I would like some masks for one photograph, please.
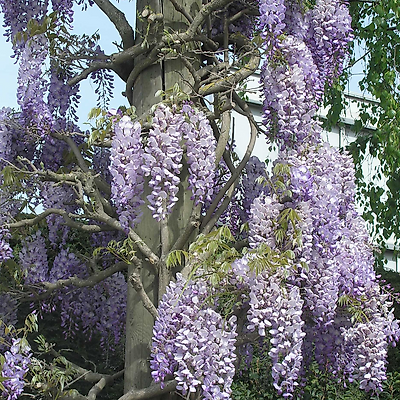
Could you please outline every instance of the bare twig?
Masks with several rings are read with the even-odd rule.
[[[140,277],[139,272],[133,272],[129,277],[129,281],[132,286],[136,291],[141,299],[144,306],[149,312],[153,317],[155,320],[158,316],[158,313],[156,308],[150,299],[145,291]]]
[[[89,67],[83,70],[80,74],[75,76],[68,81],[68,85],[73,86],[85,79],[93,72],[95,72],[101,69],[105,69],[114,70],[113,65],[112,63],[108,62],[92,62]]]
[[[174,7],[176,11],[177,11],[183,15],[188,21],[190,23],[194,22],[193,21],[193,19],[191,16],[181,4],[180,4],[175,0],[170,0]]]
[[[218,206],[219,203],[225,195],[232,185],[234,185],[248,161],[254,148],[258,131],[257,124],[246,102],[239,97],[234,91],[233,96],[234,100],[242,109],[246,113],[250,126],[251,135],[248,146],[244,155],[239,165],[232,174],[230,178],[219,192],[215,198],[213,202],[209,208],[206,215],[203,220],[201,227],[201,231],[204,233],[208,232],[212,229],[214,220],[213,215]]]

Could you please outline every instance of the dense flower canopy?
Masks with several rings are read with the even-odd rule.
[[[300,394],[314,365],[340,382],[358,382],[360,389],[379,394],[386,376],[387,347],[400,339],[400,326],[393,314],[391,293],[382,292],[375,274],[372,244],[355,202],[355,173],[351,156],[323,142],[321,125],[315,116],[326,89],[341,74],[352,32],[348,6],[339,0],[317,0],[311,3],[283,0],[225,1],[226,8],[213,9],[215,2],[207,2],[196,18],[174,5],[191,27],[184,33],[158,27],[162,17],[147,8],[139,15],[147,30],[142,43],[136,44],[126,22],[118,12],[122,42],[118,52],[108,57],[97,44],[98,37],[69,34],[74,18],[73,1],[0,1],[7,37],[12,43],[19,70],[17,99],[20,111],[0,110],[0,165],[4,169],[1,176],[0,274],[9,285],[1,295],[0,317],[5,323],[16,324],[26,307],[45,322],[58,320],[64,340],[96,340],[110,364],[122,354],[124,340],[142,336],[143,310],[154,318],[153,335],[136,346],[147,349],[151,340],[150,375],[163,391],[170,382],[184,397],[196,392],[201,399],[232,399],[232,384],[251,365],[251,354],[261,349],[269,358],[271,380],[278,396],[293,398]],[[17,399],[32,376],[28,391],[48,396],[38,369],[51,373],[59,367],[46,364],[51,354],[63,364],[61,377],[50,391],[57,397],[63,393],[65,376],[70,385],[87,375],[100,378],[85,398],[95,398],[103,382],[113,382],[121,373],[97,375],[69,365],[40,335],[38,352],[27,345],[26,337],[33,329],[29,324],[19,330],[2,328],[4,362],[1,367],[4,389],[2,395],[9,400]],[[147,110],[135,110],[131,95],[141,68],[162,65],[180,60],[194,80],[184,78],[187,90],[163,87],[154,97],[159,101]],[[79,102],[79,82],[89,76],[99,85],[96,91],[105,102],[113,87],[108,70],[114,72],[127,83],[125,95],[133,107],[107,110],[93,108],[91,131],[83,132],[76,124],[76,107]],[[262,122],[257,124],[237,90],[241,78],[261,67]],[[252,138],[242,160],[233,152],[235,138],[229,136],[232,108],[248,117]],[[250,155],[256,136],[261,133],[280,150],[270,173],[265,163]],[[135,301],[143,305],[139,319],[131,319],[136,309]],[[99,2],[77,1],[84,9]],[[135,363],[147,365],[149,353]],[[126,347],[127,360],[137,350]],[[30,307],[18,306],[16,298]],[[147,41],[154,34],[159,42]],[[209,19],[197,24],[204,14]],[[123,66],[114,63],[123,58]]]

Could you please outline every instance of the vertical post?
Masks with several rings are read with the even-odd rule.
[[[124,391],[126,392],[134,388],[139,389],[149,386],[151,379],[149,367],[150,347],[154,320],[144,307],[132,286],[128,284],[127,303],[127,316],[125,354],[125,372]],[[154,96],[157,91],[169,89],[178,81],[182,90],[188,90],[189,86],[183,82],[188,82],[189,76],[181,61],[177,59],[160,62],[144,70],[137,79],[133,88],[133,104],[136,108],[138,115],[142,115],[153,105],[161,99]],[[170,242],[168,246],[172,245],[189,219],[192,207],[191,196],[187,189],[187,180],[183,178],[178,196],[180,200],[175,206],[168,224]],[[137,12],[139,16],[146,6],[154,13],[160,13],[164,15],[164,29],[169,29],[176,31],[184,29],[188,22],[175,10],[170,0],[137,0]],[[170,273],[161,262],[159,273],[155,274],[154,266],[150,265],[146,260],[142,260],[141,278],[145,289],[151,301],[157,305],[160,297],[165,289],[165,283],[159,288],[159,279],[164,282],[168,282],[170,278]],[[150,210],[145,205],[142,220],[135,230],[156,255],[161,256],[160,224],[152,218]],[[193,15],[200,9],[201,0],[177,0],[181,5]],[[136,31],[136,43],[140,42],[145,29],[144,23],[137,18]],[[134,266],[128,269],[128,274],[132,274]],[[183,170],[181,177],[188,175]],[[139,57],[134,63],[138,63],[141,61]],[[147,38],[150,43],[152,38]],[[163,29],[159,29],[161,35]],[[150,194],[145,192],[144,196]]]

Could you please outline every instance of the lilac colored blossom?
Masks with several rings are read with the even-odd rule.
[[[301,299],[299,286],[285,286],[280,272],[274,275],[263,272],[256,277],[251,287],[248,317],[249,323],[247,327],[250,331],[257,330],[260,336],[269,336],[271,347],[269,353],[272,363],[272,375],[274,386],[280,394],[290,398],[298,385],[298,380],[303,358],[302,349],[303,339],[305,335],[302,328],[304,324],[302,317],[303,300]]]
[[[11,236],[8,229],[3,227],[0,227],[0,263],[2,263],[13,257],[13,252],[11,247],[9,243],[9,240]]]
[[[112,178],[112,186],[111,184],[112,198],[116,205],[119,218],[121,224],[126,231],[133,227],[140,219],[141,215],[140,206],[144,203],[141,197],[144,190],[144,175],[141,167],[144,162],[144,153],[141,141],[141,126],[139,122],[133,123],[129,116],[123,116],[114,127],[114,134],[110,158],[110,171]]]
[[[36,233],[31,236],[24,239],[22,243],[22,248],[19,255],[21,266],[26,275],[25,281],[27,284],[31,284],[46,281],[48,280],[49,270],[45,240],[39,229]]]
[[[70,26],[72,26],[73,18],[74,14],[73,5],[74,4],[73,0],[52,0],[52,7],[54,12],[55,10],[58,14],[58,16]]]
[[[272,196],[262,195],[255,199],[250,210],[249,231],[249,243],[250,247],[255,247],[262,243],[265,243],[272,248],[274,248],[276,243],[275,233],[275,228],[280,213],[283,207],[274,195]]]
[[[285,19],[284,18],[285,28],[285,32],[298,38],[303,41],[305,40],[308,34],[310,27],[310,21],[309,14],[307,13],[305,4],[300,2],[286,2]]]
[[[147,197],[149,204],[149,208],[152,212],[154,218],[159,221],[164,220],[171,211],[178,199],[177,196],[179,189],[180,180],[179,176],[182,166],[183,150],[181,146],[182,136],[182,125],[184,121],[183,115],[164,105],[160,105],[155,111],[144,155],[144,161],[142,168],[146,176],[150,176],[149,185],[152,191]]]
[[[351,19],[347,5],[339,0],[317,0],[315,5],[309,12],[307,16],[310,21],[310,28],[306,41],[311,51],[321,77],[322,81],[330,85],[334,79],[340,75],[343,69],[343,61],[347,53],[347,47],[353,38],[351,23]]]
[[[213,193],[215,170],[215,155],[216,143],[212,129],[206,116],[203,112],[192,108],[189,104],[185,104],[182,109],[183,115],[187,117],[189,121],[184,121],[181,127],[186,145],[187,160],[189,167],[189,188],[193,194],[192,199],[195,199],[195,204],[202,203],[207,200],[210,200]]]
[[[278,0],[274,2],[271,2],[267,0],[259,0],[259,9],[260,15],[258,23],[258,28],[261,32],[261,36],[265,41],[265,46],[267,49],[267,51],[271,51],[270,47],[276,45],[276,41],[279,36],[283,34],[286,25],[284,21],[285,20],[286,6],[284,0]]]
[[[234,363],[236,358],[235,352],[236,318],[231,317],[228,321],[224,321],[220,314],[210,307],[206,301],[210,294],[209,285],[205,280],[200,278],[186,283],[184,278],[178,274],[176,283],[171,282],[159,306],[159,315],[154,325],[151,366],[153,379],[157,382],[163,382],[166,376],[173,374],[178,382],[177,389],[181,391],[183,395],[200,390],[204,399],[230,399],[231,385],[235,371]]]
[[[24,375],[28,372],[31,361],[31,350],[28,345],[24,345],[21,339],[12,339],[12,344],[9,350],[4,353],[4,362],[2,372],[2,376],[11,379],[7,379],[2,383],[5,389],[1,395],[8,400],[16,400],[22,393],[25,385],[24,380]]]
[[[43,18],[46,14],[47,10],[48,0],[39,0],[35,1],[27,0],[21,0],[17,1],[13,0],[1,0],[0,4],[4,19],[3,25],[5,29],[5,35],[9,41],[13,41],[17,33],[21,32],[25,30],[29,21],[33,19],[41,23]],[[22,46],[24,45],[20,42],[16,42],[14,45],[14,50],[18,56]]]
[[[37,35],[25,43],[24,49],[19,60],[17,101],[22,111],[20,118],[21,124],[27,127],[35,133],[42,135],[48,134],[53,123],[50,111],[44,99],[46,88],[46,81],[44,81],[42,76],[43,72],[42,69],[48,54],[48,44],[45,35]]]
[[[323,87],[319,78],[318,71],[314,63],[311,52],[304,42],[297,38],[290,35],[279,41],[276,52],[271,59],[267,59],[262,68],[261,81],[263,85],[264,101],[263,107],[264,121],[269,127],[269,137],[279,141],[282,146],[292,147],[306,140],[316,140],[313,136],[315,122],[313,118],[318,107],[316,101],[322,97]]]

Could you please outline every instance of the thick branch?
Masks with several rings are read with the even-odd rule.
[[[143,240],[136,232],[131,229],[128,234],[140,251],[156,269],[159,262],[159,258],[148,246]]]
[[[189,37],[193,37],[193,36],[201,25],[205,22],[207,17],[214,11],[218,9],[222,8],[234,0],[212,0],[203,7],[196,16],[191,24],[188,29],[186,33]]]
[[[123,48],[126,49],[134,45],[134,32],[131,26],[128,22],[126,18],[124,13],[114,6],[110,1],[106,0],[93,0],[97,5],[109,19],[112,22],[119,33],[123,44]]]
[[[96,399],[98,394],[102,391],[105,386],[108,385],[112,384],[115,380],[121,376],[122,376],[124,371],[123,370],[111,375],[105,375],[92,387],[88,393],[87,398],[89,400],[94,400]]]
[[[132,390],[126,393],[121,397],[117,400],[141,400],[150,399],[165,393],[170,393],[176,389],[177,383],[175,380],[165,382],[161,389],[161,384],[155,384],[143,389],[136,390]]]
[[[48,208],[43,212],[35,217],[25,219],[11,223],[7,224],[8,229],[15,229],[23,227],[32,226],[36,225],[42,220],[48,216],[53,214],[61,216],[64,220],[67,226],[83,231],[91,233],[105,231],[104,227],[101,227],[97,225],[90,225],[81,223],[73,220],[73,218],[84,218],[84,215],[80,215],[69,213],[65,210],[52,208]]]
[[[44,288],[46,291],[35,296],[34,300],[40,300],[46,298],[54,291],[62,288],[67,286],[84,287],[92,287],[111,276],[115,273],[127,269],[127,264],[123,262],[118,262],[113,266],[106,269],[98,272],[92,275],[87,278],[82,279],[75,276],[65,279],[61,279],[55,282],[41,282],[34,286],[37,287]],[[29,288],[28,289],[32,290],[33,286],[30,285],[25,287]],[[26,300],[32,301],[32,297]]]
[[[174,7],[176,11],[180,13],[187,19],[189,23],[191,23],[193,22],[193,18],[191,16],[181,4],[180,4],[175,0],[170,0]]]
[[[92,62],[89,67],[84,69],[80,74],[75,76],[68,81],[68,85],[73,86],[85,79],[93,72],[95,72],[101,69],[105,69],[114,70],[113,68],[113,64],[108,62]]]

